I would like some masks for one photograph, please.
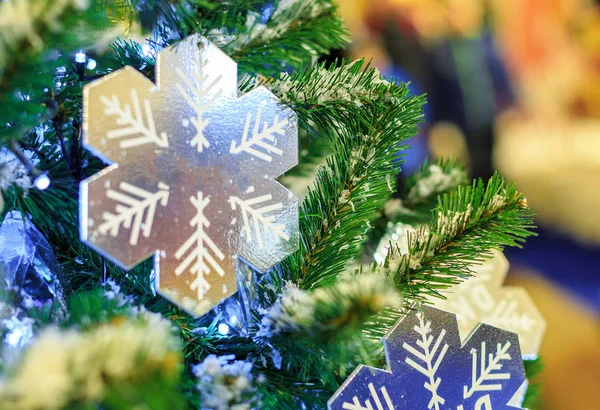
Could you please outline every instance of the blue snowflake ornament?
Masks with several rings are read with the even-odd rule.
[[[388,371],[362,365],[358,367],[328,402],[328,410],[396,410],[400,409],[477,410],[520,409],[526,380],[517,334],[483,324],[477,326],[463,346],[460,339],[456,315],[429,307],[423,307],[422,311],[414,310],[399,321],[384,339]]]

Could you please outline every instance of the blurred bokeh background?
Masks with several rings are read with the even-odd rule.
[[[586,410],[600,408],[600,1],[586,0],[337,0],[353,36],[353,45],[340,56],[351,59],[365,57],[385,75],[409,82],[414,93],[427,93],[426,121],[419,135],[411,140],[412,149],[406,159],[404,170],[414,169],[425,157],[455,156],[461,159],[475,177],[488,177],[495,169],[516,182],[537,214],[539,236],[528,241],[524,249],[506,252],[512,267],[507,284],[526,287],[549,324],[540,354],[543,362],[541,408],[551,410]]]

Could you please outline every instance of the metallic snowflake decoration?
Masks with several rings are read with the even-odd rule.
[[[517,334],[481,323],[461,346],[455,314],[424,306],[421,310],[415,309],[400,320],[384,339],[388,369],[384,370],[362,365],[357,368],[328,402],[328,410],[393,410],[406,409],[481,410],[520,409],[526,385],[526,379]]]
[[[509,269],[508,261],[501,251],[494,250],[492,259],[488,259],[482,264],[470,266],[474,273],[473,277],[452,287],[443,293],[448,299],[431,298],[431,302],[438,308],[456,313],[462,340],[466,339],[472,330],[481,322],[517,333],[519,337],[523,358],[529,360],[537,358],[546,325],[545,321],[525,289],[520,287],[506,287],[502,286]]]
[[[129,269],[154,254],[157,291],[193,315],[202,315],[237,290],[236,264],[239,257],[262,272],[275,264],[298,248],[298,199],[274,179],[297,164],[297,121],[293,111],[279,104],[277,98],[263,86],[237,98],[237,67],[235,62],[204,38],[193,36],[157,54],[156,85],[129,66],[84,87],[84,142],[87,147],[112,165],[81,183],[81,239],[124,268]]]

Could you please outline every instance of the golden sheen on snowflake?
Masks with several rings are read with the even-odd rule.
[[[157,291],[194,315],[201,315],[237,291],[236,264],[239,257],[262,272],[278,262],[298,248],[298,199],[274,179],[297,164],[297,124],[294,112],[280,104],[275,96],[263,86],[237,98],[237,67],[235,62],[204,38],[193,36],[157,54],[156,85],[129,66],[84,87],[84,142],[87,147],[112,165],[81,183],[81,236],[85,242],[124,268],[129,269],[154,254]]]

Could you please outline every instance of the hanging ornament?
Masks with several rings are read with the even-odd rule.
[[[6,286],[5,290],[16,291],[20,306],[26,310],[36,307],[40,307],[50,301],[55,301],[64,305],[63,290],[57,274],[54,255],[48,242],[35,226],[28,219],[24,219],[19,211],[10,211],[0,225],[0,273],[2,277],[0,287]]]
[[[297,127],[295,113],[281,105],[271,92],[262,86],[238,98],[236,63],[204,38],[193,36],[157,54],[156,85],[129,66],[86,86],[84,90],[84,145],[113,165],[81,183],[81,236],[85,242],[124,268],[131,268],[154,254],[157,291],[192,314],[200,316],[238,290],[236,267],[238,260],[243,260],[263,272],[298,248],[298,199],[274,179],[297,164]]]
[[[460,340],[456,318],[454,314],[429,307],[416,308],[400,320],[384,339],[388,369],[383,370],[361,365],[350,376],[328,402],[328,410],[397,410],[402,409],[469,410],[520,409],[524,385],[526,381],[517,335],[485,324],[479,325],[463,345]]]
[[[502,286],[509,269],[509,263],[503,253],[497,250],[491,250],[493,257],[485,260],[484,264],[474,264],[470,266],[475,276],[449,288],[443,292],[446,300],[434,297],[429,297],[429,302],[436,307],[456,314],[458,320],[460,335],[464,342],[472,331],[480,322],[517,333],[519,337],[523,359],[530,360],[537,358],[546,325],[545,321],[525,289],[520,287],[506,287]],[[408,252],[408,234],[415,229],[409,225],[399,223],[391,226],[376,250],[375,259],[381,263],[385,258],[390,244],[397,246],[402,253]]]

